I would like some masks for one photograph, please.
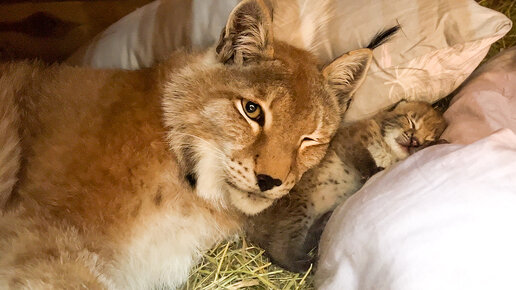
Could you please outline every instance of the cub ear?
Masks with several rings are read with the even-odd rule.
[[[271,59],[273,56],[273,45],[272,20],[270,8],[266,3],[261,0],[244,0],[237,5],[230,14],[227,24],[223,30],[216,49],[217,59],[224,64],[233,63],[241,65],[261,59]]]
[[[322,72],[330,89],[338,97],[342,115],[346,112],[351,102],[353,95],[365,79],[368,70],[372,59],[372,49],[360,49],[349,52],[339,57],[325,67],[324,67]]]
[[[397,102],[385,111],[390,112],[391,112],[395,110],[398,106],[399,105],[403,103],[407,103],[407,100],[403,99],[401,99],[401,100]]]

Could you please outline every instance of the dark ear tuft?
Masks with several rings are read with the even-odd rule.
[[[367,48],[372,49],[372,50],[390,40],[390,39],[402,28],[398,25],[385,30],[380,32],[376,34],[368,45]]]
[[[217,57],[220,62],[227,64],[243,64],[261,59],[269,59],[273,57],[273,38],[272,29],[271,6],[260,0],[244,0],[234,8],[230,15],[226,26],[223,30],[218,44],[216,48]]]
[[[368,70],[372,59],[372,51],[369,49],[361,49],[352,51],[337,58],[323,69],[323,74],[330,89],[338,98],[341,109],[341,113],[345,113],[349,107],[353,94],[360,86],[365,79]]]

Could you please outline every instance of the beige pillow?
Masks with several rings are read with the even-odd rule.
[[[490,45],[509,31],[513,23],[501,13],[483,7],[471,0],[278,0],[274,4],[274,30],[276,38],[286,41],[294,45],[311,50],[325,63],[345,52],[366,46],[377,32],[399,24],[403,29],[387,43],[374,50],[374,60],[367,78],[356,94],[346,117],[348,121],[370,116],[401,99],[435,101],[449,94],[472,72],[488,52]],[[72,64],[102,67],[134,69],[149,66],[156,61],[164,59],[172,50],[182,47],[205,48],[216,41],[228,15],[238,0],[158,0],[143,7],[114,24],[69,59]]]
[[[516,135],[516,46],[506,49],[488,62],[484,64],[471,75],[454,97],[450,106],[447,110],[444,115],[448,123],[448,127],[443,134],[443,138],[453,143],[468,144],[488,136],[496,131],[503,129],[511,129]]]

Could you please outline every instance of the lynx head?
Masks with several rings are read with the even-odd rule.
[[[381,126],[384,139],[394,153],[400,159],[404,159],[419,149],[437,141],[443,132],[447,125],[444,117],[429,104],[424,102],[413,102],[401,101],[392,108],[378,117],[380,119],[378,122]]]
[[[217,45],[169,77],[163,91],[164,121],[168,129],[170,146],[178,158],[183,170],[198,194],[206,200],[224,207],[232,206],[249,215],[256,214],[271,205],[273,201],[288,193],[306,170],[318,163],[323,156],[353,93],[363,81],[371,60],[371,50],[363,49],[341,56],[328,65],[321,68],[311,53],[273,40],[270,8],[261,0],[243,0],[232,12]]]

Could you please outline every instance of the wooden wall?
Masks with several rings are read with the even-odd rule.
[[[125,15],[146,4],[152,0],[104,0],[62,1],[36,0],[28,1],[0,0],[0,60],[27,58],[40,58],[47,61],[56,61],[63,60],[78,48],[107,27]]]

